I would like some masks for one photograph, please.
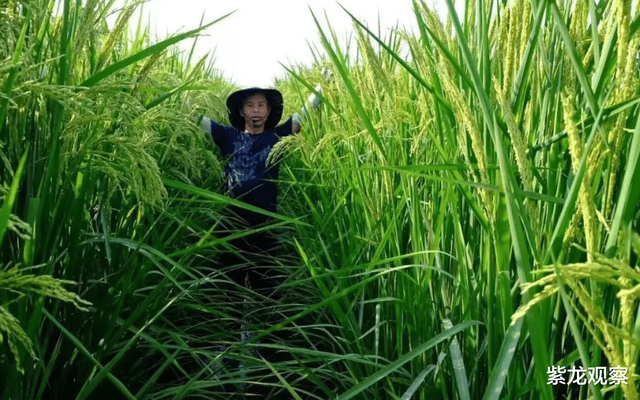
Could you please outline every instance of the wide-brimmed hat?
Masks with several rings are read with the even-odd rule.
[[[270,108],[270,112],[265,124],[265,130],[277,126],[281,119],[283,111],[283,98],[281,93],[275,89],[268,89],[253,87],[247,89],[239,90],[231,94],[226,101],[231,125],[240,130],[244,130],[245,126],[245,120],[240,114],[240,110],[243,105],[243,100],[252,95],[257,94],[264,94]]]

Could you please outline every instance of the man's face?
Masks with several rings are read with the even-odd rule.
[[[244,118],[247,126],[259,127],[263,127],[269,115],[270,109],[266,97],[262,94],[254,94],[244,100],[241,114]]]

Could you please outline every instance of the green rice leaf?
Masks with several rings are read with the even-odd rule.
[[[417,376],[405,393],[401,396],[400,400],[410,400],[411,398],[419,388],[424,381],[427,375],[436,368],[435,365],[429,365]]]
[[[492,370],[487,387],[481,400],[499,400],[507,377],[509,368],[513,359],[520,336],[521,329],[523,324],[524,319],[520,319],[514,324],[510,325],[506,333],[499,352],[497,361]]]
[[[386,160],[387,156],[379,136],[373,126],[370,118],[364,109],[360,97],[356,91],[352,82],[349,76],[348,66],[341,61],[341,57],[337,55],[332,48],[320,25],[312,11],[311,10],[312,15],[322,39],[325,49],[329,54],[344,82],[356,108],[357,113],[364,125],[368,133],[372,138],[381,154],[382,158]]]
[[[236,11],[233,11],[216,20],[209,23],[199,28],[177,35],[153,45],[137,53],[111,65],[98,72],[80,84],[81,87],[91,87],[120,70],[143,59],[158,53],[170,46],[183,40],[194,36],[216,23],[224,19]]]
[[[457,389],[459,398],[463,400],[470,400],[469,385],[460,346],[456,337],[453,337],[450,346],[450,354],[453,365]],[[444,319],[443,324],[445,329],[449,329],[453,328],[453,325],[449,319]]]
[[[617,244],[618,237],[621,227],[628,226],[632,223],[635,211],[640,203],[640,116],[637,116],[636,124],[629,150],[629,156],[625,169],[625,173],[622,181],[621,188],[612,222],[611,227],[605,249],[605,253],[613,257]]]
[[[17,196],[20,182],[26,163],[29,150],[28,144],[27,147],[21,159],[12,181],[9,191],[6,196],[2,206],[0,209],[0,245],[1,247],[5,235],[9,227],[11,215]]]
[[[99,361],[95,359],[91,353],[83,344],[79,339],[68,330],[51,314],[43,307],[42,312],[63,334],[68,339],[74,344],[75,348],[79,350],[81,354],[87,358],[97,367],[102,371],[105,371],[104,367],[101,365]],[[109,372],[106,372],[106,377],[119,391],[126,399],[132,400],[136,400],[136,399],[121,381]]]
[[[468,321],[446,330],[402,356],[400,358],[386,366],[377,372],[361,381],[359,384],[337,397],[337,400],[348,400],[361,393],[372,385],[400,368],[401,366],[429,350],[439,343],[452,337],[456,334],[470,327],[480,323],[476,321]]]

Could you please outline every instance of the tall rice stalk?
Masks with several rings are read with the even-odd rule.
[[[289,163],[292,188],[285,202],[293,214],[305,210],[312,229],[298,227],[299,247],[306,253],[305,264],[323,299],[332,298],[331,342],[342,343],[341,352],[361,354],[363,362],[328,358],[351,374],[330,380],[344,389],[340,399],[367,392],[365,398],[394,398],[402,396],[415,378],[421,376],[421,389],[412,388],[413,398],[575,398],[601,398],[611,390],[615,398],[637,399],[638,300],[632,271],[637,270],[638,224],[638,93],[637,89],[638,67],[628,60],[637,57],[638,18],[627,18],[630,3],[517,1],[508,4],[467,2],[464,19],[457,16],[449,2],[449,20],[443,23],[424,3],[414,2],[420,36],[400,35],[410,54],[401,52],[395,40],[383,39],[363,22],[356,21],[360,59],[348,66],[338,44],[318,20],[322,43],[338,78],[324,92],[327,108],[307,122],[310,127]],[[549,386],[547,368],[554,366],[628,367],[628,385]],[[412,352],[451,326],[447,323],[482,322],[457,335],[459,351],[444,342],[418,355]],[[318,69],[295,71],[294,81],[282,87],[294,95],[319,79]],[[370,277],[375,279],[357,291],[344,291]],[[610,28],[623,24],[628,30]]]
[[[205,209],[182,190],[164,185],[163,178],[214,187],[221,180],[220,167],[211,153],[211,145],[190,120],[196,112],[221,115],[224,108],[216,95],[223,96],[231,88],[201,61],[189,66],[182,55],[168,51],[171,45],[200,33],[214,22],[164,40],[152,42],[147,29],[138,25],[137,37],[129,38],[131,16],[140,3],[132,3],[121,11],[115,29],[109,31],[104,21],[114,2],[96,0],[86,2],[27,0],[4,2],[0,7],[2,36],[0,54],[0,244],[0,341],[9,347],[0,346],[0,396],[4,399],[94,398],[99,395],[114,398],[140,398],[158,393],[174,369],[194,375],[193,367],[195,342],[187,330],[175,332],[169,318],[192,301],[204,302],[201,287],[212,263],[206,259],[217,250],[201,250],[196,257],[194,246],[220,219],[219,211],[225,202],[208,199]],[[190,216],[197,209],[205,212],[196,219]],[[173,345],[181,346],[182,350],[169,349]],[[59,4],[61,13],[53,15]]]
[[[227,329],[237,307],[227,297],[228,280],[218,254],[229,246],[223,207],[234,202],[213,190],[221,185],[221,169],[209,140],[189,118],[204,114],[224,122],[224,99],[230,89],[200,60],[192,65],[166,49],[208,25],[152,45],[144,28],[130,41],[125,38],[132,9],[124,9],[116,29],[109,33],[101,22],[111,5],[105,1],[61,2],[63,14],[53,18],[54,0],[3,4],[3,41],[0,45],[0,150],[2,266],[21,264],[21,276],[55,277],[50,291],[24,295],[0,288],[1,331],[12,332],[10,349],[1,349],[2,398],[87,398],[98,395],[131,398],[227,398],[244,383],[270,387],[272,397],[366,399],[637,398],[637,359],[640,340],[638,297],[640,131],[637,54],[639,21],[637,4],[622,2],[566,1],[465,2],[462,17],[448,1],[449,19],[443,22],[423,2],[413,2],[420,35],[395,31],[386,35],[354,19],[356,43],[344,45],[332,28],[315,17],[324,54],[315,48],[316,66],[290,69],[291,78],[277,83],[285,96],[286,113],[297,110],[329,66],[335,78],[323,86],[324,106],[306,119],[303,133],[279,143],[274,159],[282,158],[281,211],[274,225],[287,227],[280,236],[292,257],[273,261],[289,274],[282,302],[269,302],[243,290],[244,300],[254,302],[257,315],[281,315],[274,325],[254,324],[255,336],[240,346],[237,331]],[[548,385],[549,366],[616,367],[628,367],[628,385]],[[244,350],[269,347],[292,354],[289,361],[272,363]],[[288,341],[271,340],[272,333],[289,337]],[[45,300],[43,293],[72,303]]]

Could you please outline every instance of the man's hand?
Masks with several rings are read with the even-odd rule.
[[[200,120],[200,125],[201,127],[206,133],[211,134],[211,119],[203,116]],[[198,123],[198,121],[200,117],[196,116],[192,118],[195,123]]]
[[[311,93],[308,98],[307,101],[303,107],[301,108],[300,113],[302,116],[306,116],[308,114],[308,110],[311,109],[316,109],[320,103],[321,101],[320,97],[317,96],[316,93]],[[322,96],[323,92],[321,85],[317,85],[314,91],[318,93]]]
[[[298,133],[301,129],[301,116],[297,113],[296,113],[292,115],[292,132],[293,134]]]
[[[321,98],[315,93],[316,92],[321,95],[323,95],[323,91],[321,85],[316,85],[314,93],[311,93],[308,98],[307,101],[300,110],[300,114],[296,113],[292,116],[293,121],[292,128],[292,133],[298,133],[301,129],[301,124],[302,116],[307,116],[309,109],[315,110],[321,102]],[[323,75],[329,83],[332,77],[332,72],[325,67],[322,72]]]

